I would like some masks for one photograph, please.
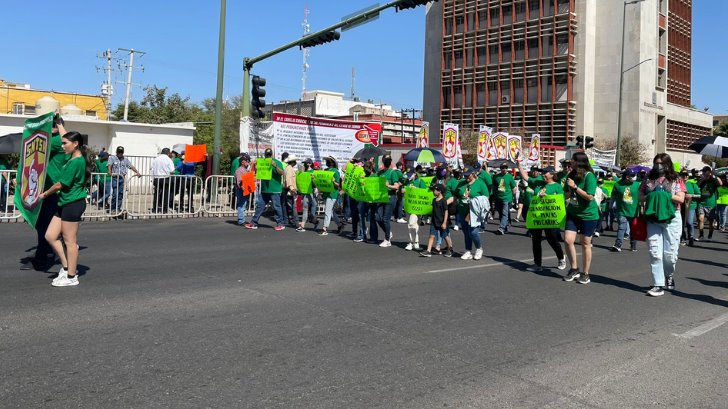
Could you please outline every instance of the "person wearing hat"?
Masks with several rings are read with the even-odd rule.
[[[496,191],[496,207],[500,214],[500,224],[496,234],[501,235],[507,233],[510,219],[510,209],[514,194],[517,188],[515,181],[512,175],[508,170],[508,164],[502,163],[500,166],[500,173],[495,176],[494,180],[494,184]]]
[[[457,222],[464,235],[465,252],[461,255],[461,259],[466,260],[474,259],[475,260],[481,260],[483,253],[479,232],[479,228],[486,219],[489,206],[488,189],[484,182],[478,177],[473,167],[469,166],[465,166],[463,173],[466,183],[460,185],[457,195],[458,199],[457,206]],[[474,254],[470,251],[474,249]]]
[[[151,172],[153,187],[154,189],[153,194],[152,213],[167,213],[170,206],[170,176],[174,170],[174,165],[170,157],[170,152],[169,148],[163,148],[158,156],[152,160],[151,167]]]
[[[701,195],[697,211],[699,236],[698,241],[704,240],[711,242],[714,230],[714,223],[717,219],[717,195],[718,187],[723,186],[722,180],[714,175],[711,166],[705,166],[702,170],[702,178],[697,182],[700,189]],[[709,229],[708,240],[704,239],[704,224],[706,217],[708,220]]]
[[[343,224],[338,215],[334,210],[334,206],[339,196],[339,190],[341,186],[341,176],[338,167],[337,161],[332,155],[324,158],[325,163],[328,171],[333,172],[332,180],[333,182],[333,190],[330,192],[322,192],[322,198],[325,202],[324,210],[325,210],[322,230],[320,234],[323,236],[328,235],[328,227],[332,218],[337,226],[337,234],[342,233]]]
[[[544,235],[548,243],[555,253],[558,261],[557,269],[562,270],[566,269],[566,258],[563,250],[559,242],[561,233],[559,228],[547,228],[543,229],[529,229],[532,245],[532,251],[534,258],[534,265],[527,268],[526,271],[539,272],[543,270],[542,263],[542,238]],[[538,169],[538,175],[534,176],[534,171],[530,175],[522,168],[521,161],[518,159],[518,167],[523,179],[528,185],[529,190],[533,193],[528,196],[528,203],[529,207],[532,200],[537,197],[541,198],[547,195],[563,195],[564,191],[560,184],[556,182],[556,172],[554,166],[549,166],[543,169]]]
[[[638,196],[640,182],[634,179],[636,175],[633,170],[628,169],[624,171],[622,177],[614,186],[612,193],[612,199],[616,205],[616,211],[618,223],[617,237],[614,244],[610,250],[614,252],[621,252],[624,238],[626,233],[634,218],[638,216],[639,209]],[[630,248],[633,252],[637,250],[637,243],[634,239],[630,239]]]
[[[282,180],[282,176],[284,172],[284,167],[281,161],[274,159],[272,149],[268,148],[264,152],[264,157],[271,160],[272,168],[272,175],[270,180],[261,180],[260,191],[256,196],[256,206],[254,215],[250,223],[243,225],[248,229],[257,229],[259,220],[267,204],[271,202],[275,213],[276,231],[281,231],[285,229],[284,223],[284,219],[281,206]]]
[[[113,213],[120,213],[122,205],[125,187],[125,179],[130,168],[135,174],[134,176],[140,177],[141,175],[128,159],[124,155],[125,150],[123,146],[118,146],[116,149],[116,155],[110,157],[107,164],[107,172],[111,177],[111,184],[113,191],[111,198],[111,202],[110,211]]]
[[[110,196],[111,186],[110,179],[107,174],[108,162],[109,154],[103,149],[98,155],[97,159],[94,162],[96,175],[94,175],[93,180],[98,189],[91,194],[91,203],[96,205],[98,209],[102,209],[108,206],[107,200]]]
[[[382,158],[383,169],[378,172],[376,176],[385,178],[385,184],[388,190],[389,199],[388,203],[380,203],[377,207],[376,220],[378,225],[384,233],[384,238],[379,247],[391,247],[392,234],[391,229],[391,218],[395,208],[397,197],[397,192],[401,184],[401,178],[399,172],[391,168],[392,160],[391,155],[386,154]]]
[[[246,222],[245,218],[249,200],[251,193],[255,192],[255,180],[250,161],[251,159],[247,153],[240,153],[238,164],[234,174],[236,199],[235,203],[237,215],[237,224],[240,226],[244,226]]]
[[[297,158],[295,154],[291,154],[284,161],[287,165],[284,170],[283,181],[283,188],[282,195],[284,202],[284,220],[287,215],[287,220],[291,227],[298,228],[299,226],[299,221],[297,208],[296,204],[298,195],[296,178],[297,172]]]

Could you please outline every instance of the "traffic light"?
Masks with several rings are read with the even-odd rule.
[[[310,38],[303,42],[298,46],[301,48],[306,48],[313,47],[319,45],[337,40],[339,40],[340,36],[340,32],[335,30],[325,32],[318,35]]]
[[[590,136],[586,136],[584,140],[584,149],[588,149],[593,147],[595,145],[593,144],[594,138]]]
[[[405,0],[396,5],[396,11],[398,11],[411,8],[415,8],[421,5],[425,5],[431,1],[438,1],[436,0]]]
[[[262,109],[266,105],[264,97],[265,97],[266,93],[265,89],[263,88],[266,84],[266,79],[259,76],[255,75],[252,78],[252,106],[251,115],[255,118],[263,118],[264,116]]]
[[[582,135],[578,135],[576,138],[576,144],[577,148],[583,148],[584,146],[584,136]]]

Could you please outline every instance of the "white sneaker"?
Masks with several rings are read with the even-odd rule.
[[[457,231],[459,230],[459,226],[458,225],[454,225],[453,228],[456,232]]]
[[[408,243],[406,247],[405,246],[405,250],[409,251],[413,250],[414,247],[412,243]]]
[[[415,243],[413,249],[416,251],[420,251],[421,249],[420,245],[417,243]]]
[[[397,223],[402,224],[407,223],[407,219],[406,221],[404,218],[400,218],[396,220]]]
[[[388,240],[383,240],[382,243],[380,243],[379,247],[385,248],[386,247],[391,247],[391,242]]]
[[[393,239],[393,232],[390,232],[390,234],[388,240],[390,243]]]
[[[75,286],[79,284],[78,278],[77,275],[69,279],[69,277],[68,276],[64,276],[60,279],[57,281],[52,282],[52,286],[57,287],[71,286]]]
[[[600,233],[596,231],[594,233],[595,238],[596,237],[600,237]]]
[[[52,284],[55,283],[60,280],[67,277],[67,270],[64,268],[62,266],[56,278],[53,279]]]
[[[483,252],[482,248],[478,248],[480,249],[476,249],[475,254],[473,257],[474,260],[479,260],[482,258]]]
[[[565,257],[561,259],[558,264],[557,269],[562,270],[564,270],[566,267],[566,257]]]
[[[467,251],[463,254],[462,254],[460,258],[463,260],[469,260],[473,259],[473,256],[470,251]]]

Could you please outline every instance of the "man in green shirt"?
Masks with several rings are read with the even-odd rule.
[[[250,229],[257,229],[259,220],[268,202],[271,202],[275,212],[276,227],[275,228],[276,231],[281,231],[285,229],[284,223],[284,219],[281,206],[282,178],[284,171],[284,167],[281,161],[274,159],[272,149],[268,148],[264,153],[265,159],[272,159],[272,175],[270,180],[261,180],[260,191],[256,195],[256,206],[255,213],[250,223],[245,224],[245,228]]]
[[[337,226],[337,234],[342,233],[343,224],[338,215],[334,210],[334,206],[339,197],[339,190],[341,187],[341,176],[338,167],[338,163],[333,156],[323,158],[327,167],[326,171],[333,172],[333,190],[330,192],[322,192],[321,196],[324,201],[324,218],[322,230],[320,234],[324,236],[328,234],[328,227],[332,218]]]
[[[108,175],[108,152],[102,150],[98,155],[98,157],[95,161],[95,168],[94,173],[99,173],[93,177],[94,183],[97,184],[97,191],[92,193],[91,198],[92,203],[95,203],[100,210],[107,206],[106,201],[110,196],[111,188],[111,179]]]
[[[695,239],[694,235],[695,229],[694,223],[698,205],[701,195],[700,189],[697,183],[697,170],[693,169],[693,178],[689,178],[687,170],[681,171],[681,176],[685,182],[686,189],[685,202],[682,206],[685,217],[685,230],[683,234],[683,239],[687,240],[687,244],[692,247],[694,244]]]
[[[501,235],[507,233],[510,219],[510,207],[513,200],[513,194],[515,193],[516,185],[515,181],[512,175],[509,171],[507,163],[503,163],[500,167],[500,173],[494,177],[494,184],[496,192],[496,209],[498,209],[500,214],[500,223],[499,228],[496,234]]]
[[[619,224],[618,225],[617,237],[614,244],[610,250],[614,252],[621,252],[624,237],[634,218],[638,216],[638,194],[640,185],[639,181],[635,180],[635,173],[628,169],[623,173],[623,177],[614,186],[611,197],[616,205],[616,213]],[[630,239],[630,247],[632,251],[636,251],[636,240]]]
[[[722,180],[715,177],[710,166],[705,166],[702,170],[702,176],[698,183],[700,189],[701,195],[700,201],[698,205],[698,218],[699,240],[704,240],[704,222],[707,215],[709,227],[709,233],[707,241],[712,240],[714,228],[714,222],[717,218],[716,210],[717,196],[717,191],[718,187],[722,186]]]

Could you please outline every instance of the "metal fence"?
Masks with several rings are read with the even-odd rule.
[[[2,170],[0,173],[0,221],[18,220],[20,216],[20,212],[14,207],[13,200],[14,188],[10,182],[16,178],[17,170]]]

